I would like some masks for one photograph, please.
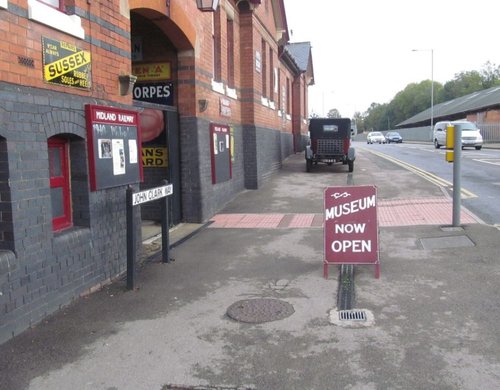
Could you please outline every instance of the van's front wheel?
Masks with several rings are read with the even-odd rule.
[[[437,139],[435,139],[434,142],[434,147],[437,149],[439,149],[441,145],[438,143]]]
[[[348,168],[349,172],[353,172],[354,165],[354,161],[348,161]]]

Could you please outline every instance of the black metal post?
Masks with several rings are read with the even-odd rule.
[[[161,209],[162,213],[161,231],[162,233],[162,263],[170,263],[169,250],[169,219],[168,200],[169,196],[165,196],[163,200]],[[168,185],[168,181],[164,179],[164,185]]]
[[[134,220],[134,209],[132,203],[133,194],[133,190],[132,186],[128,186],[126,192],[126,209],[127,231],[127,290],[134,290],[135,270],[136,244],[136,236]]]

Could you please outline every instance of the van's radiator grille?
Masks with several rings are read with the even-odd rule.
[[[318,139],[317,148],[317,154],[321,155],[325,155],[332,154],[339,155],[343,154],[343,140],[339,139]]]

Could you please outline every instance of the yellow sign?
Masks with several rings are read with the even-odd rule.
[[[75,71],[77,69],[85,65],[90,64],[90,52],[80,51],[79,52],[44,66],[44,72],[45,80],[49,81],[53,79],[61,76],[69,72]]]
[[[142,159],[143,167],[148,168],[155,167],[168,167],[168,155],[167,148],[163,147],[142,147]]]
[[[454,162],[454,130],[455,132],[454,127],[455,126],[451,125],[446,127],[446,148],[448,149],[445,154],[445,160],[448,162]]]
[[[42,37],[43,55],[43,76],[45,81],[50,83],[74,87],[87,89],[91,87],[91,53],[81,49],[70,43],[50,39]]]
[[[171,80],[171,65],[169,61],[164,63],[150,63],[134,65],[132,67],[132,74],[137,76],[137,81],[167,80]]]

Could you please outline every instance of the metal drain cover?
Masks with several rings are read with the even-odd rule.
[[[294,313],[294,309],[292,305],[284,301],[270,298],[257,298],[238,301],[231,305],[227,310],[227,315],[234,320],[247,323],[260,323],[284,319],[288,317]]]
[[[339,320],[364,321],[367,321],[367,316],[365,311],[361,310],[341,310],[337,313],[339,313]]]

